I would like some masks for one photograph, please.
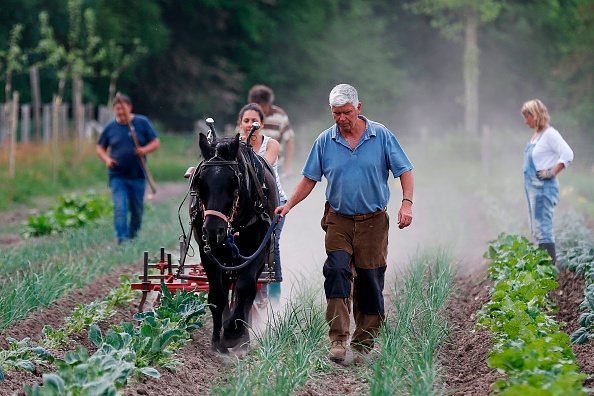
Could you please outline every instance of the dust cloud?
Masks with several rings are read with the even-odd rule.
[[[439,131],[439,136],[420,131],[414,136],[402,136],[394,132],[414,166],[415,187],[412,225],[402,230],[397,227],[397,217],[402,195],[399,179],[390,179],[391,198],[388,207],[391,224],[389,237],[388,276],[398,276],[418,253],[431,249],[445,250],[452,255],[459,272],[470,272],[482,267],[489,240],[494,240],[502,232],[528,235],[526,208],[521,170],[524,145],[532,134],[519,123],[518,129],[513,131],[490,131],[489,135],[473,137]],[[287,216],[280,240],[283,271],[282,296],[288,298],[293,285],[305,282],[319,285],[323,283],[322,267],[326,257],[324,247],[324,233],[320,226],[324,206],[326,182],[324,178],[306,199],[293,208]],[[300,177],[300,172],[314,138],[309,138],[307,142],[301,141],[298,154],[294,161],[294,176],[281,182],[289,197]],[[300,136],[316,136],[322,129],[314,131]],[[333,120],[328,116],[327,128]]]

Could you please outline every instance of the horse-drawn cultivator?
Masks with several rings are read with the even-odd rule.
[[[180,263],[172,263],[172,253],[165,253],[165,248],[160,248],[160,257],[158,262],[154,263],[150,263],[149,252],[144,251],[143,274],[139,276],[140,282],[130,284],[133,290],[138,290],[142,292],[142,297],[138,309],[142,312],[148,296],[150,292],[160,292],[163,284],[172,294],[179,290],[183,290],[187,292],[209,292],[209,285],[207,277],[203,267],[201,263],[196,263],[186,264],[188,271],[184,274],[178,274],[176,273],[180,266]],[[278,282],[270,271],[264,271],[258,280],[258,290],[261,291],[263,287],[269,284]],[[260,292],[257,299],[258,305],[266,304],[265,297]],[[180,252],[184,252],[183,241],[180,245]]]

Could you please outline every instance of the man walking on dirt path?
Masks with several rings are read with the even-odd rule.
[[[255,85],[250,90],[248,94],[248,103],[256,103],[261,107],[265,114],[264,124],[261,131],[262,135],[271,137],[281,144],[281,150],[279,154],[279,176],[282,178],[290,177],[293,173],[292,168],[292,164],[294,152],[294,132],[290,124],[289,119],[285,111],[281,108],[273,104],[274,102],[274,93],[272,89],[265,85]]]
[[[146,155],[158,149],[160,145],[160,141],[151,122],[145,116],[131,113],[132,109],[132,101],[127,95],[118,95],[114,103],[115,118],[106,125],[98,140],[96,151],[100,159],[104,161],[108,169],[109,181],[113,201],[114,223],[118,244],[136,237],[141,227],[144,205],[144,199],[147,175],[145,165],[143,161]],[[134,139],[134,134],[138,144],[137,148]],[[128,211],[130,211],[130,219],[128,223]]]
[[[388,179],[390,170],[395,178],[400,178],[403,196],[397,220],[400,230],[412,223],[413,185],[412,165],[396,138],[385,126],[360,115],[362,106],[355,88],[347,84],[340,84],[333,88],[328,98],[335,124],[320,134],[314,143],[302,172],[303,177],[286,204],[277,208],[275,212],[284,216],[296,205],[308,196],[324,175],[327,180],[325,212],[320,223],[325,232],[325,246],[327,257],[323,267],[324,287],[327,300],[326,320],[329,324],[329,336],[331,343],[329,358],[338,364],[346,364],[346,353],[349,336],[351,304],[356,327],[349,344],[357,353],[357,360],[371,351],[380,326],[385,318],[383,291],[387,262],[389,219],[386,209],[390,196]]]

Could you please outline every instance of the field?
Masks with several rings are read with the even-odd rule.
[[[373,361],[347,367],[332,365],[325,358],[324,330],[315,334],[324,302],[319,288],[320,268],[323,258],[323,234],[318,225],[323,199],[323,186],[318,186],[307,200],[295,208],[287,219],[281,244],[287,276],[283,284],[282,307],[270,315],[268,329],[291,322],[287,314],[308,314],[309,331],[277,355],[272,354],[268,337],[256,334],[259,348],[245,358],[223,358],[209,350],[210,336],[208,315],[204,319],[204,326],[193,332],[191,339],[172,354],[182,364],[173,372],[159,367],[160,378],[131,377],[122,393],[127,395],[250,394],[280,394],[277,388],[281,371],[293,372],[293,382],[283,383],[284,394],[305,395],[418,394],[486,395],[491,393],[491,385],[506,376],[487,364],[494,338],[492,330],[477,327],[477,313],[492,297],[493,280],[488,274],[490,261],[482,256],[500,233],[527,235],[518,158],[508,156],[503,146],[492,143],[491,163],[487,167],[476,153],[481,142],[465,142],[454,134],[420,147],[410,143],[409,155],[415,164],[416,183],[413,226],[403,231],[392,230],[390,237],[390,283],[386,288],[393,328],[384,337]],[[0,345],[7,350],[6,336],[19,340],[29,337],[33,346],[41,340],[44,326],[60,329],[78,305],[103,299],[120,284],[120,273],[135,277],[140,273],[142,252],[146,250],[155,256],[161,245],[174,252],[180,231],[176,213],[185,192],[185,183],[164,174],[157,177],[158,192],[153,199],[140,238],[124,248],[115,245],[110,220],[59,235],[26,240],[19,235],[19,229],[31,210],[40,211],[52,205],[53,197],[41,195],[8,207],[2,214],[0,238],[1,289],[0,302],[13,308],[3,310]],[[584,299],[585,277],[576,277],[575,272],[564,268],[558,275],[559,286],[549,292],[550,306],[559,305],[559,310],[547,312],[565,334],[570,335],[580,328],[578,307]],[[561,175],[563,194],[557,217],[578,216],[588,231],[593,196],[589,194],[587,165]],[[36,364],[34,373],[7,369],[0,390],[1,395],[23,394],[23,385],[42,381],[42,375],[56,371],[52,364]],[[137,294],[132,302],[116,307],[114,315],[97,323],[103,333],[112,325],[132,321],[139,299]],[[593,375],[592,346],[591,342],[570,346],[581,374]],[[92,351],[97,349],[85,330],[71,336],[67,344],[52,352],[61,359],[78,344]],[[189,149],[172,164],[162,164],[170,175],[181,174],[196,158]],[[305,339],[321,341],[307,353],[300,349]],[[68,282],[58,283],[55,268],[69,273]],[[394,220],[399,207],[393,198],[388,212]],[[30,309],[20,309],[31,294],[37,298]],[[266,357],[274,356],[275,370],[267,371]],[[284,182],[289,193],[296,181],[295,177]],[[22,284],[17,297],[6,292]],[[397,182],[392,189],[394,198],[400,196]],[[302,366],[297,366],[295,356],[307,359]],[[392,355],[402,357],[400,361],[389,360]],[[592,386],[589,377],[582,384]],[[157,158],[150,166],[159,166]],[[402,344],[393,345],[394,340],[401,340]],[[178,147],[192,146],[182,142]],[[306,373],[303,379],[295,373]]]

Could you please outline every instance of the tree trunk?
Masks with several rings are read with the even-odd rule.
[[[110,78],[109,89],[109,94],[107,106],[109,109],[113,108],[113,102],[115,95],[116,81],[114,77],[112,77]]]
[[[41,101],[40,88],[39,75],[37,66],[32,66],[30,69],[30,79],[31,93],[33,114],[34,124],[34,140],[38,142],[41,140]]]
[[[52,145],[53,167],[52,166],[53,183],[57,185],[58,179],[59,153],[59,118],[60,96],[54,95],[52,102]]]
[[[82,98],[83,82],[80,76],[74,76],[72,82],[73,98],[72,102],[73,108],[73,112],[75,135],[77,138],[78,143],[79,153],[83,153],[85,139],[84,138],[84,111]]]
[[[17,135],[17,131],[19,100],[19,93],[15,91],[12,96],[12,102],[10,108],[10,125],[9,129],[10,139],[9,164],[8,168],[9,178],[14,180],[15,174],[15,159]]]
[[[478,98],[479,54],[477,40],[477,10],[473,0],[469,0],[465,6],[465,35],[464,68],[465,100],[465,132],[469,135],[478,135],[478,111],[479,107]]]

